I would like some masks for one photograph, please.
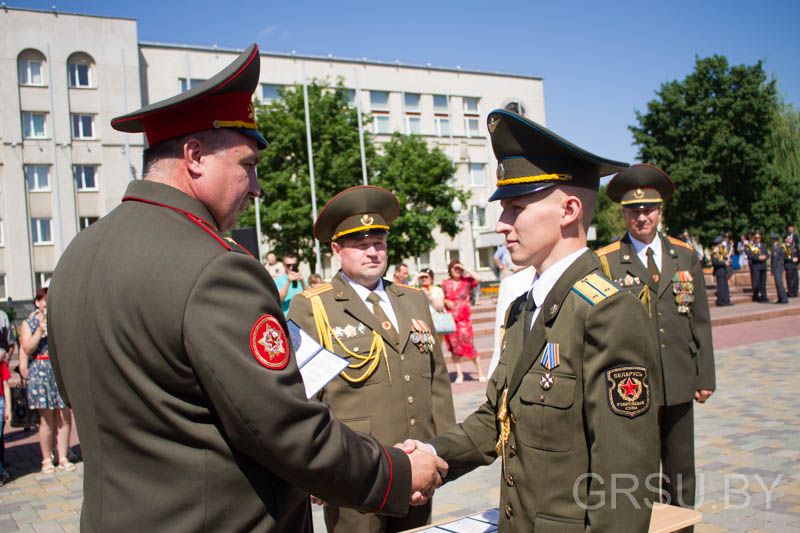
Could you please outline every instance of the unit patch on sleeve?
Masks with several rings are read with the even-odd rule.
[[[264,367],[273,370],[282,370],[287,366],[290,354],[289,345],[285,332],[277,319],[269,314],[265,314],[258,318],[252,327],[249,340],[251,351],[256,360]]]
[[[606,375],[608,390],[608,400],[610,409],[614,414],[630,418],[635,418],[647,412],[650,405],[650,394],[646,368],[638,365],[625,365],[612,368],[606,371]]]

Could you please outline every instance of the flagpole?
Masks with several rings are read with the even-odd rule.
[[[366,165],[365,152],[364,135],[362,121],[361,98],[360,78],[358,72],[358,67],[355,67],[355,76],[356,86],[355,99],[357,114],[357,121],[360,146],[360,152],[362,172],[362,177],[363,185],[368,185],[367,169]]]
[[[314,163],[312,143],[307,82],[305,61],[303,63],[302,72],[304,105],[307,140],[307,145],[309,161],[310,185],[313,221],[317,220],[317,209],[315,185]],[[315,239],[315,252],[316,258],[315,273],[322,274],[322,268],[321,253],[319,240]]]

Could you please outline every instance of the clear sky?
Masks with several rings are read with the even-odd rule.
[[[800,0],[692,0],[548,1],[426,1],[408,0],[389,2],[307,0],[151,1],[72,0],[68,1],[7,0],[8,6],[49,9],[54,3],[59,11],[136,18],[140,40],[242,48],[255,41],[266,51],[283,52],[381,60],[516,73],[544,77],[547,127],[588,150],[609,158],[633,162],[638,155],[627,126],[635,123],[635,110],[644,111],[662,82],[681,79],[693,70],[695,56],[726,55],[732,64],[751,64],[763,59],[766,71],[778,79],[780,91],[785,100],[800,108]]]

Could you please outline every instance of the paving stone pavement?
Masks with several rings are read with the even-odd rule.
[[[707,405],[695,408],[698,482],[698,507],[704,514],[702,524],[695,529],[699,533],[745,531],[800,532],[800,403],[794,400],[800,375],[800,337],[787,337],[717,350],[717,392]],[[33,532],[78,531],[83,467],[79,462],[77,472],[45,475],[38,472],[37,447],[31,436],[13,429],[7,436],[7,462],[15,479],[0,488],[0,533],[18,531]],[[497,505],[499,494],[499,461],[443,486],[434,497],[434,520],[465,515]],[[454,386],[457,418],[461,420],[483,400],[482,386]],[[314,511],[316,531],[323,531],[320,508]]]

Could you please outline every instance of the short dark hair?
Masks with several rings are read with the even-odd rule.
[[[48,288],[46,287],[42,287],[36,290],[34,301],[39,301],[45,298],[48,292]]]
[[[394,269],[397,270],[403,267],[408,268],[408,267],[404,262],[403,264],[402,262],[395,265],[394,264]]]
[[[189,139],[194,138],[199,140],[206,145],[213,151],[217,151],[228,145],[229,141],[229,137],[219,134],[227,130],[205,130],[166,140],[145,149],[143,153],[143,176],[147,176],[153,169],[153,166],[161,160],[178,158],[182,157],[184,143],[185,144]]]

